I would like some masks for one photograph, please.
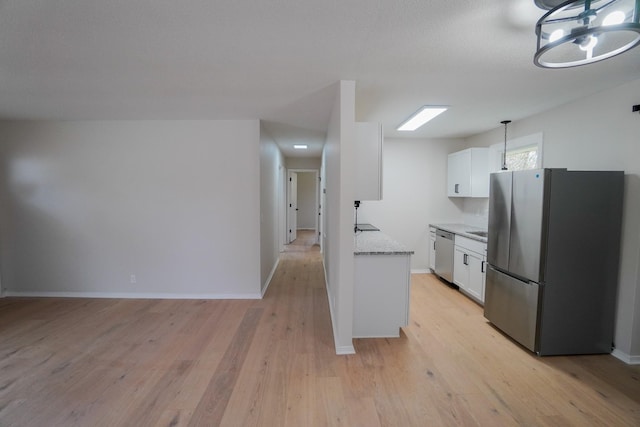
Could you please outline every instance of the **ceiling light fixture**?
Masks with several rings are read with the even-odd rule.
[[[577,1],[535,0],[536,5],[544,9],[551,9],[536,23],[537,50],[534,56],[535,65],[545,68],[565,68],[583,65],[603,60],[627,51],[640,44],[640,0],[581,0]]]
[[[295,148],[293,149],[304,150],[308,149],[308,146],[303,144],[295,144],[293,147]]]
[[[447,110],[447,107],[439,106],[424,106],[416,112],[409,118],[404,122],[396,129],[399,131],[413,131],[417,129],[440,114]]]

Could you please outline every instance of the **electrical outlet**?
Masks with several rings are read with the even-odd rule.
[[[131,276],[130,274],[130,282],[131,284],[135,284],[136,282],[136,275],[132,274]]]

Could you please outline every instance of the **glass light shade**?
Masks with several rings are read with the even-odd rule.
[[[564,2],[544,15],[536,24],[537,46],[534,62],[537,66],[548,68],[563,68],[577,66],[595,62],[620,54],[640,44],[640,0],[574,0]]]

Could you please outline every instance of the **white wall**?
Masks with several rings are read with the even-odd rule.
[[[447,164],[447,154],[465,148],[464,140],[460,139],[389,139],[384,140],[383,177],[383,201],[362,201],[358,213],[358,223],[373,223],[386,234],[405,245],[415,252],[411,259],[411,269],[415,272],[428,270],[428,223],[449,223],[462,221],[463,199],[448,199],[446,192]]]
[[[332,111],[323,153],[323,173],[322,180],[325,190],[324,201],[325,227],[323,227],[323,251],[328,293],[336,348],[338,354],[354,353],[352,339],[353,317],[354,259],[353,221],[352,216],[354,196],[355,134],[355,83],[351,81],[341,81],[336,86],[336,97]]]
[[[275,142],[264,129],[261,122],[260,143],[260,231],[261,289],[263,294],[278,263],[280,250],[283,242],[284,229],[282,223],[285,216],[284,209],[285,203],[283,190],[285,182],[286,170],[284,166],[284,157]]]
[[[543,166],[583,170],[625,170],[625,202],[623,222],[621,259],[616,331],[615,337],[616,355],[624,360],[640,363],[640,114],[632,112],[632,105],[640,104],[640,79],[523,120],[516,121],[509,126],[510,139],[542,132],[544,141],[543,156]],[[496,126],[495,130],[467,139],[468,146],[487,146],[499,142],[503,136],[503,127]]]
[[[297,220],[297,228],[300,229],[315,230],[318,213],[316,195],[317,181],[316,172],[298,172],[297,189],[297,201],[298,205]]]
[[[238,121],[0,122],[0,203],[0,269],[5,290],[10,294],[34,294],[118,296],[234,297],[251,298],[260,297],[260,186],[259,123],[255,120]],[[130,283],[130,275],[136,275],[136,284]]]
[[[322,160],[321,157],[287,157],[285,160],[287,168],[292,169],[313,169],[318,170],[321,168],[321,164]]]

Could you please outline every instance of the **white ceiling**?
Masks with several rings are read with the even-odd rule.
[[[393,130],[400,122],[424,104],[448,105],[452,108],[410,137],[463,137],[501,126],[501,119],[515,120],[640,77],[640,48],[602,62],[572,69],[548,70],[535,67],[532,62],[535,46],[534,22],[544,13],[529,0],[57,0],[0,0],[0,118],[40,119],[264,119],[269,132],[284,148],[296,142],[322,144],[333,96],[328,87],[342,79],[356,81],[356,120],[383,122],[386,137],[408,136]]]

